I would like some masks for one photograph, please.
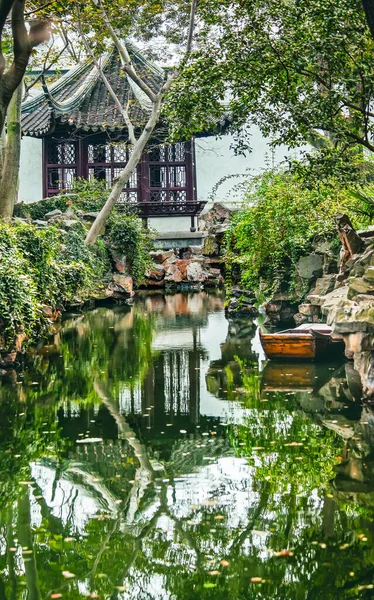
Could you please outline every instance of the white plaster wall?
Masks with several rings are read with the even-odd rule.
[[[20,170],[19,187],[18,200],[27,203],[41,200],[43,196],[42,183],[42,140],[29,137],[23,137],[21,145]]]
[[[159,233],[163,233],[184,232],[190,232],[191,222],[191,218],[189,217],[177,216],[179,217],[152,217],[148,219],[148,227],[155,229]]]
[[[217,188],[214,194],[214,201],[234,204],[240,201],[240,194],[235,193],[234,186],[243,181],[242,174],[260,174],[263,169],[276,166],[283,162],[288,155],[296,157],[298,153],[294,151],[290,151],[284,146],[279,147],[274,151],[269,148],[268,141],[262,135],[257,127],[252,126],[250,144],[252,148],[252,152],[246,156],[236,156],[230,146],[234,141],[232,135],[226,135],[219,139],[213,137],[197,138],[195,142],[196,156],[197,198],[201,201],[209,200],[215,185],[224,177],[232,175],[238,175],[227,180]]]

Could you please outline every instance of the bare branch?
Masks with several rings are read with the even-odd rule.
[[[125,122],[128,129],[129,134],[129,138],[132,144],[135,145],[137,140],[135,134],[134,128],[128,113],[128,107],[124,108],[119,100],[117,95],[114,91],[109,81],[103,71],[101,65],[94,55],[85,35],[82,30],[80,20],[78,20],[77,28],[80,35],[83,41],[86,51],[92,59],[96,67],[100,74],[102,80],[120,112]]]
[[[191,8],[189,25],[189,29],[186,49],[185,54],[186,58],[190,53],[192,48],[194,29],[195,29],[195,23],[197,4],[197,0],[192,0],[191,4]]]
[[[94,4],[99,7],[106,26],[112,38],[121,57],[123,65],[123,68],[129,76],[151,100],[154,103],[156,99],[156,95],[141,77],[137,73],[132,63],[131,58],[125,44],[121,42],[110,22],[110,21],[100,1],[101,0],[93,0]]]

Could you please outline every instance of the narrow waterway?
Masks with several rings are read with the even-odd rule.
[[[360,383],[349,363],[279,364],[264,362],[253,321],[225,319],[223,295],[202,293],[169,295],[139,294],[133,306],[102,307],[86,313],[69,316],[51,339],[31,352],[23,367],[0,379],[0,599],[27,600],[94,598],[124,600],[187,600],[210,599],[323,600],[373,597],[374,534],[374,412],[360,402]]]

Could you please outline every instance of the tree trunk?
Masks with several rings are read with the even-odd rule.
[[[29,559],[24,563],[25,567],[25,572],[26,584],[28,592],[28,600],[41,600],[41,595],[39,585],[39,581],[33,544],[33,540],[31,528],[31,515],[29,493],[28,485],[25,490],[18,500],[18,540],[21,546],[32,553],[26,557]]]
[[[372,36],[374,39],[374,0],[363,0],[363,5],[367,20],[368,25]]]
[[[7,138],[4,155],[4,160],[1,171],[0,192],[0,217],[10,221],[13,215],[14,205],[16,201],[18,192],[18,184],[20,161],[21,137],[21,107],[23,92],[23,86],[21,83],[14,93],[8,109]]]
[[[95,243],[100,233],[124,188],[139,162],[146,145],[150,138],[160,117],[162,94],[159,94],[154,102],[151,115],[141,135],[133,147],[133,150],[127,165],[121,173],[111,192],[107,201],[92,225],[86,237],[86,243],[91,245]]]

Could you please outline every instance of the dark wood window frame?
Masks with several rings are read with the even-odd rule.
[[[143,155],[136,172],[136,187],[127,186],[124,191],[132,195],[132,199],[138,203],[140,212],[143,216],[150,216],[154,215],[163,216],[185,214],[191,215],[196,214],[201,210],[203,203],[197,202],[196,193],[195,152],[193,141],[181,142],[172,146],[151,146]],[[111,141],[104,135],[88,135],[77,140],[73,140],[63,133],[50,136],[43,139],[43,189],[44,197],[48,197],[58,194],[62,191],[69,188],[72,171],[77,176],[88,180],[94,169],[98,175],[105,170],[105,181],[110,171],[109,188],[117,174],[127,164],[121,160],[117,160],[122,151],[116,152],[115,146],[107,143]],[[68,149],[75,148],[75,162],[58,162],[65,154],[64,143]],[[97,146],[98,151],[96,157],[100,160],[92,160],[92,152],[88,147]],[[151,181],[152,169],[154,174],[159,174],[160,182]],[[62,185],[58,183],[57,176],[61,176]],[[100,158],[100,143],[104,147]],[[184,156],[181,160],[182,153],[181,147],[184,147]],[[153,160],[158,155],[159,160]]]

